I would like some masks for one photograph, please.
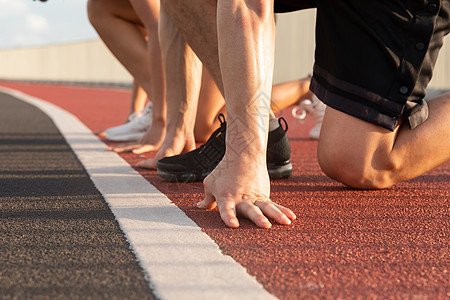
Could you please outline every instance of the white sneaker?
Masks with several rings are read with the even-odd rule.
[[[141,115],[133,118],[127,123],[114,127],[105,130],[105,138],[111,141],[137,141],[141,139],[150,127],[152,123],[152,104],[153,103],[149,102],[144,109]]]
[[[318,96],[313,95],[311,101],[310,99],[306,99],[300,102],[297,106],[292,109],[292,114],[296,119],[304,120],[308,113],[312,118],[316,124],[309,132],[310,138],[315,139],[319,139],[322,122],[325,111],[326,105],[321,101],[316,97]]]

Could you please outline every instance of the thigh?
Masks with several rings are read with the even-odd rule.
[[[160,0],[129,0],[132,6],[143,23],[147,30],[151,30],[157,33],[157,29],[159,17],[160,9]]]
[[[381,181],[377,176],[383,175],[382,170],[390,170],[394,169],[392,152],[396,138],[400,129],[400,124],[392,131],[365,121],[327,106],[322,125],[318,148],[318,158],[320,166],[324,173],[330,177],[350,186],[361,188],[373,188],[372,183]]]
[[[107,15],[110,16],[118,17],[126,21],[140,25],[142,24],[140,19],[136,13],[129,0],[88,0],[88,10],[90,17],[103,16]]]
[[[379,151],[384,147],[382,151],[387,152],[391,150],[395,140],[396,132],[398,131],[399,125],[392,131],[350,115],[327,106],[322,125],[319,146],[324,152],[337,152],[348,153],[349,156],[354,158],[367,155],[372,156],[374,152]]]

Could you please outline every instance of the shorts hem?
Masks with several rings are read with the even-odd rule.
[[[400,113],[398,117],[382,113],[378,109],[360,101],[354,100],[347,96],[344,96],[337,93],[326,87],[318,81],[318,76],[314,73],[310,86],[311,91],[323,102],[327,105],[333,108],[362,120],[382,127],[391,131],[395,129],[398,124]]]

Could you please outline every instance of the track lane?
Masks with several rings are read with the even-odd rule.
[[[276,226],[270,231],[257,229],[249,222],[242,222],[243,226],[237,230],[226,229],[221,223],[216,211],[204,212],[195,208],[195,203],[203,197],[202,184],[170,184],[163,181],[152,171],[138,170],[143,176],[164,193],[218,243],[222,251],[232,256],[263,284],[265,288],[281,299],[379,297],[444,299],[450,297],[450,289],[448,281],[449,255],[449,233],[450,163],[427,174],[383,191],[357,191],[349,189],[327,178],[320,172],[315,158],[316,142],[306,139],[307,128],[289,120],[289,114],[285,113],[291,128],[289,132],[293,153],[294,175],[289,180],[272,182],[272,193],[274,200],[293,209],[300,218],[290,227]],[[78,103],[76,108],[70,109],[93,130],[96,130],[91,112]],[[35,85],[23,86],[15,86],[36,93],[45,94],[44,90]],[[121,156],[132,164],[141,158],[126,154]],[[64,102],[61,96],[57,99],[46,99],[60,105],[70,106],[69,102]],[[90,90],[78,91],[84,101],[89,99]],[[107,103],[107,99],[95,98],[100,102]],[[55,87],[63,94],[64,87]],[[116,108],[109,107],[112,116]],[[72,92],[64,91],[73,97]]]

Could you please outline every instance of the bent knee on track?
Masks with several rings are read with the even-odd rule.
[[[390,157],[386,156],[382,159],[375,159],[374,156],[366,155],[335,149],[318,149],[318,158],[320,167],[327,176],[344,184],[350,187],[358,189],[383,189],[388,188],[396,183],[394,179],[399,167],[394,163]]]

